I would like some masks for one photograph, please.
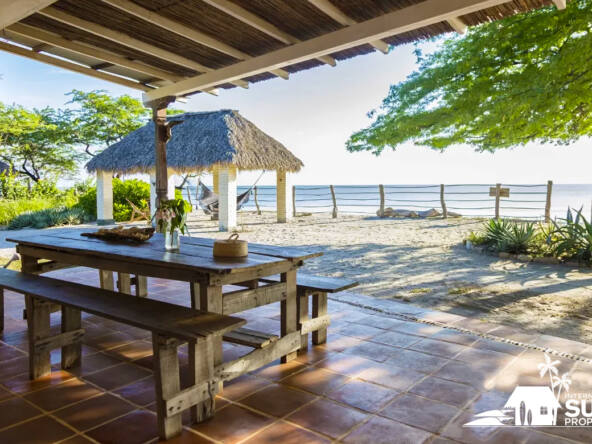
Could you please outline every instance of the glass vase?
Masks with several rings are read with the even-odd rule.
[[[180,247],[180,240],[179,229],[171,230],[169,227],[165,232],[165,249],[168,251],[178,251]]]

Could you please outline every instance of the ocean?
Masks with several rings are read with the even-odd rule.
[[[448,210],[459,213],[463,216],[480,217],[492,217],[495,212],[495,198],[489,196],[490,187],[495,187],[495,184],[473,184],[467,185],[451,184],[445,186],[445,200]],[[536,219],[544,218],[547,188],[547,184],[503,184],[501,188],[509,188],[509,198],[501,197],[500,212],[502,217]],[[402,185],[384,185],[385,199],[385,207],[418,211],[434,208],[440,211],[440,184]],[[339,213],[375,215],[380,205],[379,185],[335,185],[334,189]],[[553,184],[551,196],[551,217],[556,218],[564,218],[568,208],[582,209],[587,219],[591,216],[592,184]],[[326,185],[297,185],[296,190],[296,212],[332,212],[333,202],[330,187]],[[257,186],[257,200],[262,210],[276,210],[275,186]],[[250,210],[256,210],[253,192],[249,201],[243,208]],[[195,203],[196,186],[190,186],[189,191]],[[239,186],[239,194],[249,189],[249,186]]]

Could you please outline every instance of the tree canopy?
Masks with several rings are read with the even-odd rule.
[[[380,109],[368,113],[374,120],[368,127],[353,134],[347,143],[348,151],[370,151],[378,156],[386,147],[394,148],[406,142],[442,150],[454,145],[467,144],[481,151],[492,151],[533,142],[563,145],[592,134],[592,65],[589,58],[592,53],[592,0],[572,0],[564,11],[549,7],[471,28],[466,36],[448,38],[432,53],[424,55],[417,49],[419,69],[402,82],[392,86]]]

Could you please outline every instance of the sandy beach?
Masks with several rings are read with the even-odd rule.
[[[399,300],[422,306],[490,321],[516,325],[531,331],[592,343],[592,270],[572,268],[564,266],[517,262],[466,251],[461,244],[465,235],[481,226],[482,221],[475,219],[435,219],[431,220],[391,219],[341,215],[336,220],[325,214],[298,217],[286,224],[275,224],[273,214],[258,215],[243,212],[238,215],[241,237],[252,242],[299,246],[324,252],[323,256],[307,263],[306,268],[311,272],[333,276],[347,276],[360,281],[357,291],[374,297]],[[219,237],[228,236],[217,231],[217,223],[202,215],[191,217],[190,228],[192,234]]]
[[[323,256],[307,262],[306,269],[311,272],[332,276],[345,276],[358,280],[361,285],[355,290],[373,297],[407,302],[421,306],[489,321],[515,325],[531,331],[592,343],[592,270],[533,263],[523,263],[466,251],[461,244],[467,233],[480,227],[483,221],[475,219],[382,219],[371,217],[341,215],[335,220],[327,214],[297,217],[287,224],[275,224],[275,214],[265,213],[260,216],[250,212],[240,212],[239,217],[240,237],[252,242],[297,246],[324,252]],[[204,215],[193,212],[189,224],[191,235],[224,238],[229,234],[219,232],[217,222]],[[13,232],[0,230],[0,251],[2,257],[10,257],[13,250],[11,244],[3,240]]]

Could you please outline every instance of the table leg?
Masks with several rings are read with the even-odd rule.
[[[199,310],[200,308],[200,284],[195,282],[190,282],[189,285],[190,285],[191,307],[192,309]]]
[[[223,305],[222,286],[211,286],[203,284],[199,286],[199,309],[203,311],[221,314],[223,313]],[[223,360],[222,350],[222,346],[218,347],[214,347],[213,353],[214,355],[214,369],[218,366],[222,364]],[[223,385],[221,381],[218,388],[221,392]]]
[[[135,292],[136,296],[141,297],[147,297],[147,278],[146,276],[136,275],[135,280]]]
[[[42,340],[50,337],[50,322],[51,304],[29,295],[25,295],[27,314],[29,349],[29,377],[33,380],[51,373],[50,350],[47,348],[40,349],[36,347],[37,343]]]
[[[181,413],[170,416],[166,410],[166,400],[179,393],[180,389],[180,378],[178,352],[178,342],[176,339],[168,338],[153,333],[152,338],[153,346],[154,374],[155,384],[157,417],[159,437],[164,441],[182,433],[182,417]]]
[[[297,331],[298,318],[297,305],[297,299],[296,270],[292,270],[281,274],[281,281],[287,284],[286,298],[281,303],[281,336],[283,337],[290,333]],[[281,363],[286,363],[291,361],[296,358],[298,352],[292,352],[281,358]]]
[[[327,293],[323,292],[317,292],[313,294],[312,313],[313,318],[317,318],[323,316],[327,314],[327,308],[328,302]],[[312,333],[312,340],[313,344],[317,345],[321,344],[326,343],[327,337],[327,328],[322,328]]]
[[[113,272],[108,270],[99,270],[100,286],[101,288],[113,291],[114,289],[114,283]]]
[[[131,279],[130,274],[126,273],[119,273],[118,271],[118,284],[117,282],[118,290],[119,292],[127,294],[131,294]]]
[[[4,330],[4,289],[0,287],[0,332]]]
[[[193,342],[188,343],[189,359],[189,386],[198,386],[203,383],[212,381],[214,373],[214,361],[217,349],[222,349],[222,337],[218,335]],[[214,417],[216,387],[209,383],[210,390],[209,397],[205,400],[196,404],[190,408],[191,423],[200,423],[209,418]]]
[[[82,344],[79,340],[74,343],[62,346],[61,353],[61,368],[66,369],[80,366],[81,362],[81,350]],[[61,311],[62,316],[61,323],[61,332],[65,333],[76,330],[81,329],[81,311],[70,307],[62,306]]]

